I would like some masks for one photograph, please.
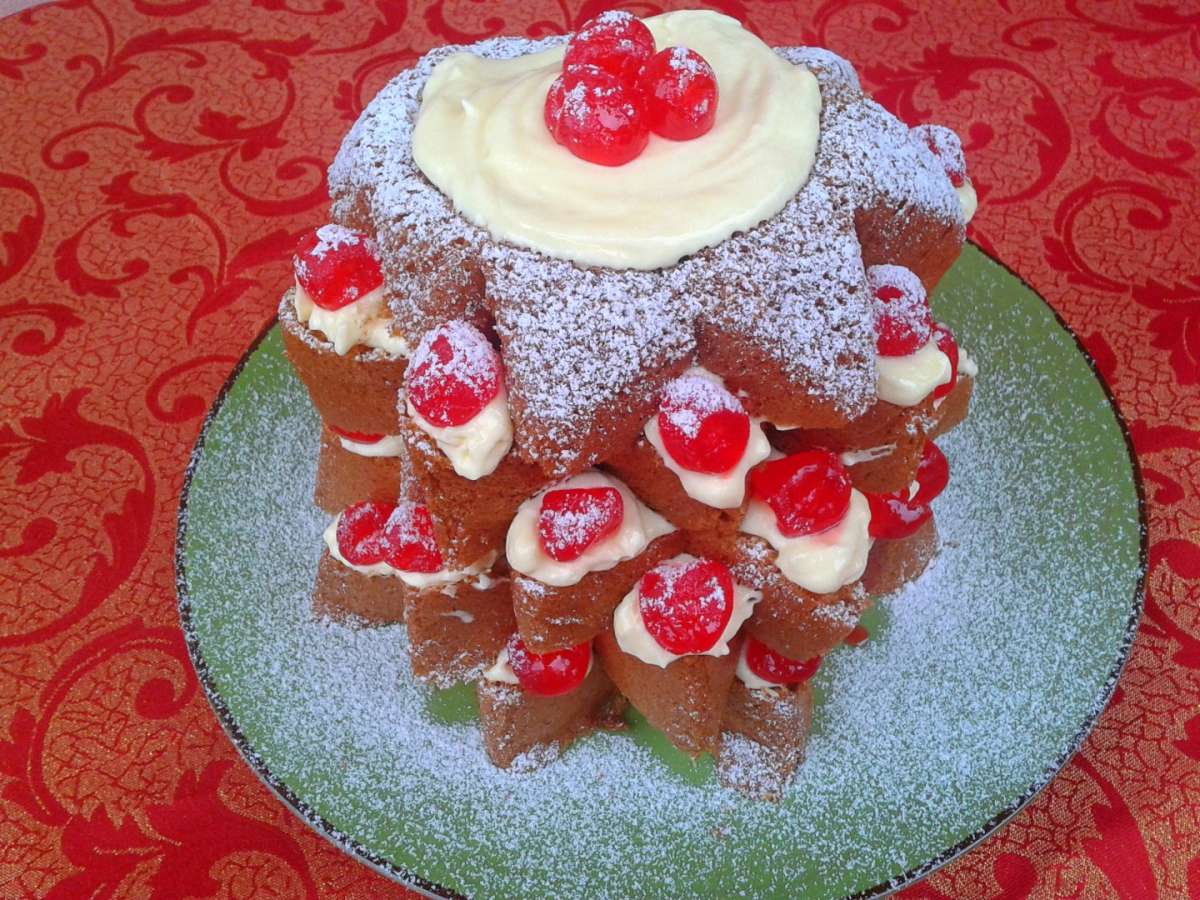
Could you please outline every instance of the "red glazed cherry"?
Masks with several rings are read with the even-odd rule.
[[[949,481],[949,466],[946,457],[933,441],[927,441],[923,449],[922,457],[917,469],[916,478],[919,488],[914,500],[924,503],[929,503],[943,492]]]
[[[382,535],[385,524],[395,508],[393,504],[365,501],[348,506],[338,517],[336,529],[336,540],[339,553],[346,562],[358,566],[369,566],[383,561],[385,556],[384,543]]]
[[[784,685],[801,684],[809,680],[816,672],[822,661],[822,656],[816,656],[807,660],[799,661],[784,656],[772,650],[767,645],[747,635],[745,647],[745,657],[747,666],[753,674],[771,683]]]
[[[880,265],[867,268],[868,283],[874,295],[877,348],[880,355],[889,357],[906,356],[916,352],[930,340],[933,332],[933,322],[925,290],[918,277],[907,268],[893,265]]]
[[[750,489],[752,496],[766,503],[774,512],[778,529],[785,537],[799,537],[824,531],[838,523],[848,512],[851,496],[851,481],[848,473],[837,456],[827,451],[807,451],[764,463],[750,472]]]
[[[951,366],[951,377],[948,382],[935,388],[932,396],[935,400],[946,396],[952,391],[956,384],[958,375],[959,352],[957,343],[950,329],[941,323],[936,323],[934,330],[934,338],[938,347],[949,359]]]
[[[668,562],[660,565],[645,574],[638,585],[639,609],[646,629],[657,643],[670,653],[681,655],[705,653],[716,644],[730,621],[734,602],[734,583],[730,570],[719,562],[706,559],[697,559],[686,563]]]
[[[564,68],[575,65],[588,65],[595,66],[631,85],[637,78],[641,65],[655,53],[655,39],[644,23],[630,13],[622,10],[610,10],[588,21],[569,42],[563,61]]]
[[[422,417],[436,427],[451,427],[461,425],[473,419],[499,393],[503,378],[503,368],[499,355],[484,335],[467,322],[454,321],[427,332],[410,360],[406,374],[407,395],[413,406]]]
[[[374,444],[380,442],[386,436],[381,434],[373,434],[356,432],[342,429],[332,425],[327,425],[330,431],[336,435],[349,441],[361,444]]]
[[[412,502],[399,503],[385,523],[382,534],[384,558],[389,565],[401,571],[419,573],[433,573],[441,570],[443,563],[441,554],[437,544],[430,513],[426,507]]]
[[[573,488],[550,490],[543,496],[538,522],[538,530],[542,546],[547,555],[559,562],[575,561],[590,547],[617,531],[623,521],[624,503],[620,492],[610,487],[592,488]]]
[[[338,310],[359,299],[379,287],[384,282],[374,243],[365,236],[339,225],[328,224],[306,233],[299,240],[293,262],[295,279],[317,306],[327,310]]]
[[[964,184],[966,176],[966,166],[960,138],[953,130],[943,126],[929,124],[914,126],[910,131],[912,136],[924,143],[942,164],[949,179],[954,187],[960,187]]]
[[[674,461],[687,470],[707,474],[720,474],[732,470],[742,458],[750,437],[750,419],[739,400],[721,385],[697,375],[685,375],[669,383],[664,390],[657,421],[663,446]]]
[[[565,88],[563,75],[559,75],[552,83],[548,90],[544,106],[544,122],[550,133],[558,143],[562,142],[558,135],[558,129],[564,98]]]
[[[543,654],[538,654],[528,650],[518,634],[513,634],[507,645],[509,663],[520,685],[524,690],[543,696],[554,696],[567,693],[579,686],[586,677],[591,663],[592,650],[590,641],[572,647]]]
[[[866,494],[871,515],[868,531],[872,538],[891,540],[906,538],[917,532],[931,517],[932,512],[927,503],[920,502],[914,497],[910,499],[908,495],[908,487],[896,492],[887,494]]]
[[[657,53],[643,65],[640,76],[640,83],[646,99],[647,124],[651,131],[665,138],[678,141],[694,139],[708,132],[715,122],[718,100],[718,87],[715,72],[701,55],[684,47],[671,47]]]
[[[922,527],[932,514],[929,504],[945,489],[949,479],[949,467],[946,458],[933,441],[926,441],[915,478],[918,484],[918,491],[910,498],[908,487],[892,493],[867,495],[871,513],[869,532],[873,538],[894,540],[909,537]]]
[[[649,132],[646,122],[643,96],[638,88],[595,66],[571,66],[564,71],[562,103],[557,116],[557,126],[551,129],[555,139],[577,157],[593,163],[609,166],[623,165],[638,156],[648,143]],[[551,100],[548,95],[546,118],[551,119]]]

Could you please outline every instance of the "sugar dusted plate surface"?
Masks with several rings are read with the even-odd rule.
[[[378,869],[431,892],[487,896],[761,894],[825,897],[878,892],[920,876],[986,836],[1046,784],[1080,743],[1111,694],[1141,612],[1142,533],[1139,491],[1122,424],[1081,349],[1042,301],[1004,269],[970,246],[934,297],[935,308],[981,365],[970,420],[940,443],[951,461],[952,481],[934,507],[944,547],[928,573],[901,593],[878,603],[865,621],[870,640],[832,653],[816,678],[818,701],[808,760],[782,804],[751,803],[717,787],[709,760],[693,764],[639,720],[628,736],[592,736],[547,768],[521,777],[498,771],[484,757],[471,688],[434,692],[412,681],[402,628],[355,630],[311,620],[307,603],[325,519],[311,504],[319,423],[282,355],[277,328],[266,334],[231,380],[196,447],[181,508],[177,556],[181,616],[193,659],[217,714],[257,774],[318,830]]]

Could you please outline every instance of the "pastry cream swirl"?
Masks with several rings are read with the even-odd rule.
[[[561,69],[563,46],[509,60],[484,59],[468,53],[455,54],[438,65],[427,82],[413,136],[413,161],[466,218],[503,240],[585,265],[646,269],[673,265],[682,257],[719,242],[778,213],[808,179],[817,147],[821,101],[817,80],[805,69],[788,63],[734,19],[710,11],[680,11],[645,19],[660,49],[681,44],[702,54],[717,73],[719,102],[714,128],[698,139],[676,142],[652,135],[644,153],[622,167],[604,167],[580,160],[555,142],[542,121],[546,91]]]

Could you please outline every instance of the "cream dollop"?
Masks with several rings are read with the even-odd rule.
[[[839,458],[843,465],[848,467],[882,459],[890,455],[896,451],[897,445],[893,443],[857,450],[847,450],[840,453]]]
[[[949,382],[952,376],[952,369],[949,357],[938,348],[934,337],[914,353],[899,357],[876,356],[877,394],[880,399],[898,406],[915,406],[924,400],[935,388]]]
[[[393,334],[390,327],[392,319],[385,301],[382,286],[337,310],[327,310],[315,304],[305,289],[296,281],[294,295],[294,304],[297,320],[313,331],[321,332],[332,345],[337,355],[343,355],[355,346],[361,345],[380,350],[397,357],[406,357],[409,352],[407,342],[400,336]]]
[[[360,574],[368,576],[389,576],[398,578],[410,587],[420,590],[425,588],[455,584],[486,573],[493,565],[497,555],[495,551],[491,551],[465,569],[454,570],[446,568],[432,573],[409,572],[395,568],[383,561],[368,565],[360,565],[351,563],[341,554],[337,539],[337,527],[341,516],[340,512],[323,532],[323,538],[330,555],[343,565]]]
[[[958,373],[963,376],[974,378],[978,376],[979,370],[977,362],[969,355],[965,349],[960,347],[959,350],[958,369]]]
[[[482,677],[488,681],[509,684],[518,685],[519,681],[511,667],[507,647],[503,647],[499,652],[493,665],[484,671]]]
[[[644,426],[645,437],[668,469],[676,474],[686,494],[693,499],[717,509],[730,509],[739,507],[744,500],[747,472],[770,454],[771,446],[761,426],[761,420],[751,419],[749,439],[737,464],[727,472],[716,474],[707,474],[689,470],[678,464],[663,445],[657,413]],[[702,367],[694,367],[685,372],[685,376],[699,376],[724,387],[724,380]]]
[[[710,649],[700,654],[676,654],[661,646],[653,637],[645,626],[640,607],[640,582],[621,601],[614,613],[613,621],[615,638],[622,651],[635,657],[648,664],[663,668],[685,655],[726,656],[729,652],[729,643],[752,613],[754,606],[761,598],[760,593],[735,582],[732,613],[729,622],[717,641]],[[683,566],[696,560],[693,555],[681,554],[664,563]]]
[[[964,177],[963,183],[955,188],[962,210],[964,219],[964,223],[970,223],[977,210],[978,204],[978,200],[976,192],[970,179]]]
[[[344,450],[364,457],[379,458],[400,456],[404,448],[403,438],[399,435],[388,435],[372,443],[354,441],[345,437],[338,436],[339,443]]]
[[[492,473],[512,446],[513,430],[508,408],[506,391],[502,387],[499,393],[471,420],[459,426],[439,427],[429,422],[416,410],[411,401],[406,399],[406,412],[418,427],[432,438],[451,463],[457,474],[469,480],[476,480]]]
[[[778,213],[807,181],[815,159],[822,98],[814,75],[787,62],[733,18],[703,10],[671,12],[644,20],[661,48],[680,44],[701,53],[716,72],[720,97],[714,127],[699,139],[677,142],[653,136],[642,155],[620,167],[599,166],[579,159],[554,141],[543,121],[545,93],[562,68],[563,46],[509,60],[491,60],[460,52],[438,64],[426,84],[411,143],[414,162],[466,218],[503,240],[585,265],[648,269],[671,266],[684,256],[717,243]]]
[[[859,579],[865,570],[869,550],[873,542],[869,534],[870,509],[866,496],[852,488],[849,509],[840,522],[822,532],[793,538],[785,536],[779,531],[774,513],[768,505],[757,500],[751,501],[741,527],[742,531],[765,539],[777,552],[777,566],[788,579],[806,590],[819,594],[831,593]]]
[[[781,684],[769,681],[760,677],[749,668],[746,657],[748,641],[741,648],[735,672],[736,676],[749,689],[768,689],[782,687]]]
[[[638,556],[654,539],[676,530],[665,519],[641,503],[625,484],[614,478],[595,471],[587,471],[539,493],[522,503],[509,529],[506,539],[506,555],[511,568],[547,585],[560,587],[576,584],[589,572],[609,570],[622,561]],[[616,532],[588,548],[578,559],[568,562],[556,561],[546,554],[541,543],[538,526],[543,496],[550,490],[570,488],[589,488],[612,487],[620,493],[623,503],[623,519]]]

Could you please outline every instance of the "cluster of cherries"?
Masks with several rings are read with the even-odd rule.
[[[364,500],[347,507],[337,519],[336,540],[339,553],[346,562],[356,566],[367,566],[384,563],[399,571],[418,573],[433,573],[442,570],[443,561],[435,536],[432,519],[426,507],[411,502],[391,503]]]
[[[719,98],[715,71],[699,53],[683,47],[670,47],[657,52],[654,37],[644,23],[626,11],[609,11],[590,20],[570,40],[563,61],[563,70],[549,88],[544,105],[544,121],[554,139],[579,158],[602,165],[619,166],[634,160],[645,149],[651,132],[665,138],[678,141],[695,139],[713,128]]]

